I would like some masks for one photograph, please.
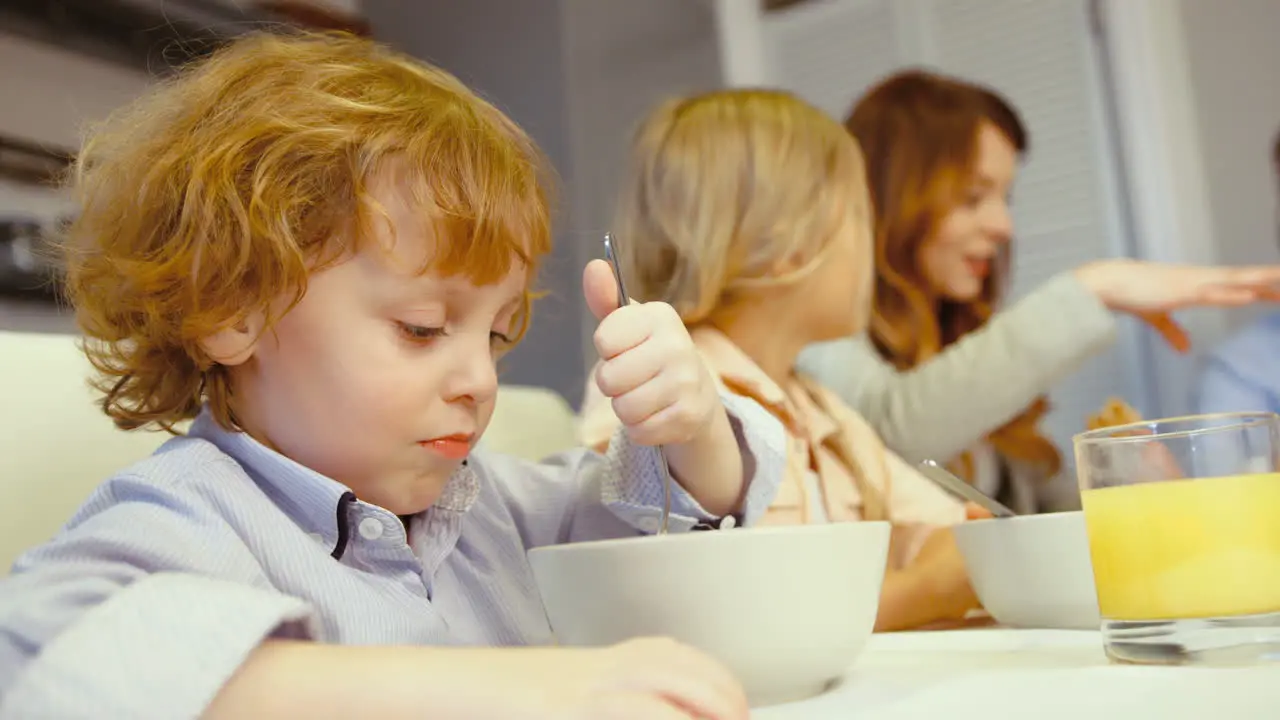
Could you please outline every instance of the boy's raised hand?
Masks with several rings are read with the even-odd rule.
[[[672,474],[707,512],[720,517],[738,511],[745,486],[741,451],[712,377],[677,312],[665,302],[632,303],[619,308],[617,284],[607,261],[594,260],[584,269],[584,299],[599,322],[593,341],[600,359],[594,380],[603,395],[610,398],[613,410],[634,444],[664,446]]]
[[[595,380],[601,392],[611,400],[613,409],[634,443],[645,445],[678,445],[697,439],[724,413],[715,385],[678,313],[666,302],[633,303],[618,308],[618,290],[610,266],[603,260],[593,260],[584,271],[584,295],[589,308],[600,322],[594,334],[594,344],[601,361],[595,374]]]

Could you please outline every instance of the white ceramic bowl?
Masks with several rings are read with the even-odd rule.
[[[956,542],[963,556],[975,591],[985,608],[1000,624],[1012,627],[1098,630],[1101,624],[1083,512],[1063,512],[964,522],[954,527]]]
[[[890,529],[885,521],[818,525],[721,530],[561,545],[530,550],[529,557],[553,631],[562,645],[603,646],[642,636],[666,636],[704,650],[726,664],[744,684],[753,708],[815,696],[847,672],[873,630],[886,563]]]

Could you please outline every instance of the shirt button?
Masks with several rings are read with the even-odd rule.
[[[382,522],[376,518],[370,517],[366,517],[360,521],[358,528],[359,533],[365,540],[378,540],[383,534],[384,530]]]
[[[324,544],[325,540],[323,535],[319,533],[308,533],[308,536],[310,539],[318,544]]]
[[[736,527],[736,518],[732,515],[725,516],[720,522],[719,528],[725,530]]]
[[[638,524],[639,529],[645,532],[657,532],[660,525],[660,521],[657,517],[647,516],[639,519]]]

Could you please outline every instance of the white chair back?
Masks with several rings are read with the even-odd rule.
[[[529,386],[505,385],[500,387],[493,416],[481,442],[486,449],[536,461],[558,452],[578,446],[577,416],[569,405],[559,394],[546,388]]]
[[[14,558],[24,550],[51,537],[84,501],[92,490],[113,473],[147,456],[169,437],[168,433],[120,431],[100,409],[87,383],[91,368],[72,335],[0,332],[0,498],[0,575],[7,574]]]

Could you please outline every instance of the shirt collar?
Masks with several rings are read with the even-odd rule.
[[[306,532],[320,534],[330,545],[338,540],[339,534],[335,521],[335,513],[341,499],[351,489],[294,461],[260,443],[246,433],[226,430],[216,422],[206,406],[191,425],[187,436],[207,440],[237,462],[276,505]]]
[[[335,553],[340,557],[347,535],[345,508],[360,502],[350,488],[267,447],[246,433],[238,431],[228,431],[219,425],[206,407],[193,422],[186,435],[210,442],[237,462],[278,507],[306,532],[320,535],[328,545],[335,547]],[[440,497],[430,510],[463,514],[468,511],[479,496],[480,483],[478,474],[465,461],[451,477]]]

